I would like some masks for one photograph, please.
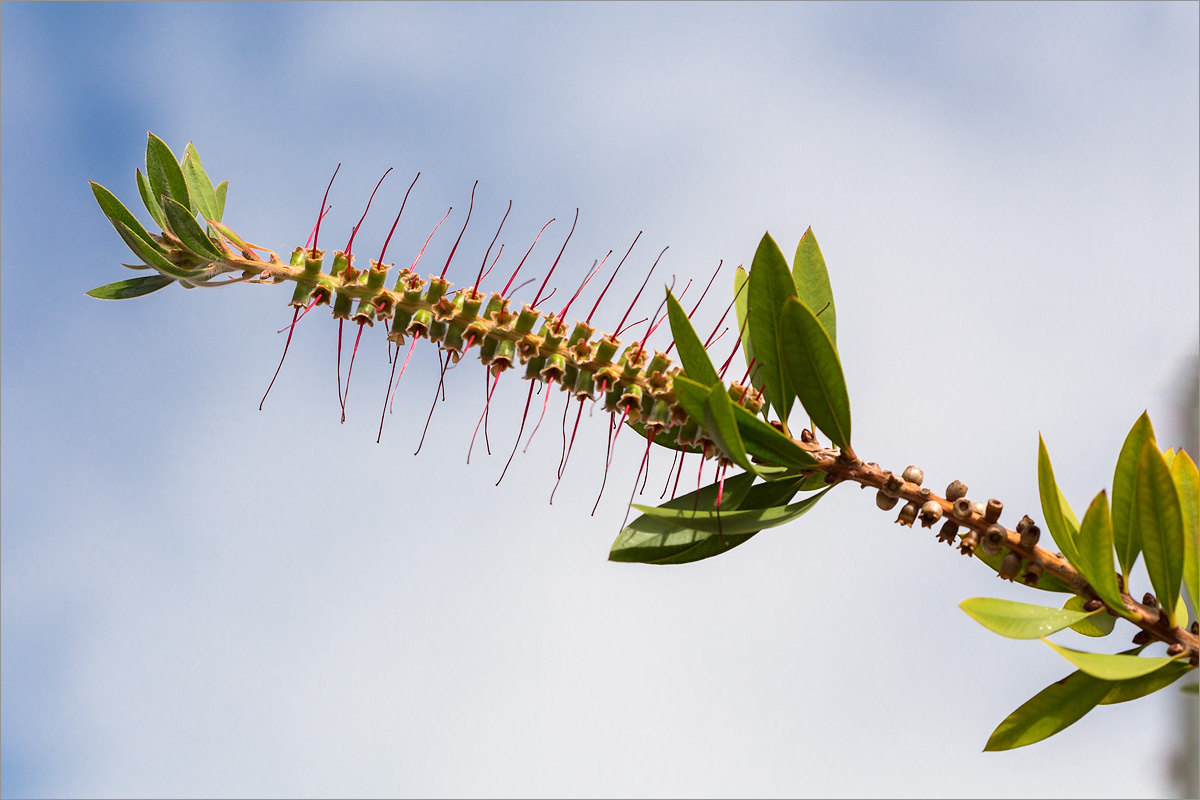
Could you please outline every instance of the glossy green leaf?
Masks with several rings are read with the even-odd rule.
[[[715,511],[693,511],[687,508],[677,509],[658,508],[638,505],[633,506],[648,516],[671,522],[676,525],[710,533],[723,533],[727,535],[752,533],[785,524],[801,516],[813,507],[829,489],[790,505]]]
[[[179,266],[170,261],[157,250],[150,246],[122,222],[110,217],[110,220],[127,245],[131,250],[148,264],[163,274],[176,278],[191,278],[197,276],[200,271]]]
[[[1145,676],[1127,680],[1111,682],[1109,691],[1101,702],[1102,706],[1132,701],[1156,692],[1170,685],[1194,669],[1187,662],[1177,660]]]
[[[748,323],[748,273],[739,265],[735,271],[734,289],[735,293],[734,301],[739,333],[741,337],[742,349],[749,372],[749,380],[754,389],[763,393],[764,404],[762,410],[763,417],[769,412],[770,399],[765,390],[765,385],[753,349],[751,329]]]
[[[700,453],[701,449],[694,446],[685,446],[681,445],[676,441],[673,430],[670,435],[656,435],[653,444],[668,449],[679,452],[694,453]],[[624,423],[638,433],[643,439],[647,439],[647,433],[644,424],[640,422],[633,422],[627,418]]]
[[[220,222],[223,218],[228,187],[228,181],[221,181],[215,188],[215,194],[217,205],[217,214],[216,221]]]
[[[1014,639],[1034,639],[1046,636],[1070,626],[1094,612],[1071,611],[1001,599],[977,597],[961,601],[960,608],[982,625],[995,633]]]
[[[1134,502],[1135,520],[1138,525],[1146,568],[1156,596],[1174,626],[1175,606],[1179,595],[1182,578],[1184,553],[1184,536],[1181,504],[1172,477],[1163,457],[1153,442],[1146,442],[1139,458]]]
[[[709,391],[709,387],[705,386],[682,375],[676,374],[672,379],[672,391],[678,403],[693,420],[702,421]]]
[[[802,302],[792,297],[785,303],[781,323],[780,356],[788,381],[816,426],[828,436],[834,444],[843,449],[850,448],[851,424],[849,400],[842,369],[836,348],[825,330],[809,308]]]
[[[1177,492],[1181,507],[1184,535],[1183,583],[1191,599],[1193,609],[1200,609],[1200,534],[1200,475],[1198,475],[1197,466],[1186,452],[1181,450],[1177,454],[1171,465],[1170,470]]]
[[[1090,637],[1099,638],[1109,635],[1115,627],[1116,618],[1111,615],[1105,609],[1088,614],[1090,615],[1069,627],[1076,632]],[[1086,600],[1076,595],[1072,595],[1062,607],[1066,610],[1079,612],[1083,611]]]
[[[148,178],[138,169],[136,173],[137,181],[139,192],[145,206],[155,222],[159,226],[160,230],[166,230],[166,225],[165,216],[158,198],[154,195]]]
[[[1107,495],[1102,490],[1094,499],[1084,516],[1078,535],[1078,562],[1075,566],[1092,587],[1099,598],[1116,611],[1124,608],[1114,568],[1112,527]]]
[[[1114,541],[1118,563],[1123,574],[1129,576],[1141,550],[1141,544],[1133,512],[1133,506],[1139,457],[1147,441],[1154,441],[1155,434],[1147,413],[1143,412],[1127,435],[1120,452],[1114,474],[1112,492],[1112,521]]]
[[[1055,542],[1063,554],[1072,565],[1077,565],[1078,555],[1076,541],[1079,525],[1073,512],[1059,489],[1055,480],[1053,469],[1043,438],[1039,435],[1038,481],[1040,498],[1044,517]]]
[[[186,208],[172,199],[164,198],[164,209],[170,230],[189,251],[201,257],[217,261],[221,256],[215,246],[208,238],[204,230]]]
[[[831,341],[836,345],[836,312],[829,278],[825,262],[815,236],[810,226],[801,239],[796,250],[792,270],[798,298],[812,310],[829,335]]]
[[[781,333],[781,319],[785,302],[795,295],[795,284],[781,251],[769,233],[765,233],[756,251],[750,272],[747,290],[748,300],[749,337],[758,366],[758,372],[766,386],[768,395],[780,420],[786,424],[795,397],[779,357]]]
[[[1013,712],[995,729],[985,747],[984,751],[1003,751],[1032,744],[1059,733],[1080,719],[1102,701],[1110,689],[1110,683],[1077,671],[1065,678],[1048,686]]]
[[[666,299],[672,335],[686,376],[706,387],[721,383],[720,378],[686,313],[668,289]]]
[[[1063,647],[1043,638],[1045,643],[1082,671],[1093,677],[1108,681],[1121,681],[1142,677],[1173,663],[1174,659],[1145,657],[1125,654],[1108,654],[1084,652]]]
[[[804,449],[791,438],[740,405],[733,405],[733,414],[747,451],[752,455],[769,463],[774,464],[805,469],[816,466],[818,462]]]
[[[128,231],[151,249],[165,257],[166,251],[146,230],[136,218],[111,192],[101,185],[93,182],[89,182],[95,197],[105,214],[115,226],[118,222],[125,226]]]
[[[1049,571],[1045,571],[1037,582],[1032,588],[1043,591],[1058,593],[1073,594],[1074,589]],[[994,555],[989,555],[980,548],[976,548],[974,555],[975,560],[988,566],[993,572],[998,573],[1006,551],[999,552]],[[1018,577],[1015,582],[1022,583],[1022,578]]]
[[[724,456],[748,472],[755,473],[755,468],[748,458],[734,415],[732,402],[723,384],[718,382],[709,389],[704,408],[704,426],[714,443]]]
[[[185,154],[181,166],[181,170],[184,176],[190,198],[201,217],[205,219],[219,219],[220,214],[215,191],[212,182],[203,168],[201,160],[193,144],[189,142],[185,150]]]
[[[87,292],[89,296],[100,299],[111,300],[127,299],[144,295],[151,293],[173,283],[175,279],[162,275],[156,274],[116,282],[104,285]]]
[[[168,145],[152,133],[148,133],[146,157],[147,175],[155,198],[160,198],[165,195],[178,202],[194,214],[195,208],[189,196],[186,181],[179,163]]]

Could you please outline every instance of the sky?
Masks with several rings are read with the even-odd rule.
[[[495,487],[519,425],[525,387],[501,380],[489,414],[489,445],[465,457],[485,396],[477,363],[450,370],[422,449],[414,456],[439,377],[434,349],[417,347],[379,444],[374,443],[390,366],[382,333],[365,332],[342,425],[336,390],[337,327],[322,310],[301,322],[264,411],[257,407],[282,351],[289,289],[246,285],[103,303],[83,292],[126,276],[130,255],[94,203],[87,180],[106,185],[145,221],[133,177],[151,130],[179,152],[193,140],[212,178],[231,181],[224,220],[249,240],[284,253],[305,241],[337,163],[321,246],[342,247],[379,176],[392,167],[355,242],[361,258],[376,256],[411,178],[421,171],[387,256],[406,266],[449,206],[453,211],[420,263],[427,273],[445,264],[477,179],[473,216],[446,277],[470,282],[511,198],[497,274],[510,272],[541,226],[554,218],[522,274],[542,278],[581,210],[555,279],[562,300],[596,259],[641,238],[596,315],[603,331],[617,322],[661,248],[670,246],[633,318],[651,313],[666,282],[703,281],[725,264],[695,323],[711,331],[732,296],[732,273],[768,230],[788,255],[811,225],[829,265],[858,454],[896,471],[917,463],[935,490],[954,479],[1037,519],[1037,434],[1044,435],[1063,491],[1078,511],[1109,484],[1122,439],[1146,409],[1162,443],[1194,447],[1200,244],[1200,15],[1196,3],[942,4],[4,4],[0,8],[0,395],[0,794],[6,797],[80,796],[1173,796],[1172,747],[1195,708],[1172,688],[1140,702],[1101,708],[1054,739],[1010,753],[980,752],[1001,719],[1071,667],[1041,643],[1000,639],[956,607],[972,595],[1053,603],[879,513],[867,493],[840,487],[805,517],[718,558],[677,568],[607,563],[643,452],[636,436],[621,437],[596,515],[605,449],[604,414],[586,414],[566,473],[550,506],[562,444],[560,394],[529,449]],[[1134,632],[1121,626],[1109,640],[1062,637],[1069,646],[1115,653]],[[671,458],[656,450],[642,502],[657,503]],[[730,331],[713,348],[724,360],[737,334]]]

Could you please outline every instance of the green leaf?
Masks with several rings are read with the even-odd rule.
[[[817,494],[790,505],[737,509],[729,511],[693,511],[689,509],[670,509],[633,505],[636,509],[651,517],[671,522],[675,525],[715,534],[722,533],[726,535],[748,534],[785,524],[801,516],[809,510],[829,491],[829,487]],[[796,482],[779,482],[795,486]]]
[[[1112,525],[1117,558],[1122,573],[1128,578],[1141,550],[1141,545],[1133,510],[1139,456],[1147,441],[1154,441],[1155,437],[1151,422],[1147,413],[1143,412],[1128,433],[1120,452],[1114,473],[1112,493]]]
[[[220,222],[215,220],[208,220],[209,224],[217,231],[243,251],[251,249],[238,234],[227,226]]]
[[[148,264],[163,274],[176,278],[188,279],[198,275],[201,270],[194,270],[179,266],[170,261],[157,250],[151,247],[126,225],[120,221],[110,217],[112,223],[131,250]]]
[[[93,182],[89,182],[96,200],[105,214],[115,226],[118,222],[124,225],[128,231],[150,248],[165,258],[166,250],[156,241],[152,237],[134,216],[111,192],[101,185]]]
[[[763,393],[764,404],[761,411],[765,417],[770,407],[770,400],[765,390],[765,385],[753,350],[751,329],[748,323],[748,273],[739,265],[735,271],[735,308],[742,348],[749,373],[749,380],[754,389]]]
[[[1200,609],[1200,534],[1200,478],[1196,465],[1185,451],[1180,450],[1171,464],[1170,470],[1177,492],[1181,507],[1184,535],[1183,584],[1190,596],[1193,609]]]
[[[733,407],[733,414],[747,451],[752,455],[769,463],[804,469],[815,467],[818,462],[804,449],[791,438],[736,403]]]
[[[201,160],[193,144],[189,142],[185,150],[185,154],[181,166],[188,192],[195,208],[204,219],[219,219],[219,210],[215,191],[212,183],[203,168]]]
[[[733,414],[733,403],[724,386],[719,381],[709,389],[704,410],[704,426],[714,443],[724,456],[749,473],[757,473],[748,457]]]
[[[1089,613],[1089,616],[1070,626],[1071,629],[1083,635],[1098,638],[1109,635],[1115,627],[1116,618],[1103,610]],[[1085,600],[1077,595],[1072,595],[1062,607],[1066,610],[1079,612],[1084,610]]]
[[[836,345],[836,312],[827,269],[815,236],[809,226],[799,243],[795,253],[792,271],[798,298],[814,311],[818,319],[829,335],[831,341]]]
[[[705,406],[708,397],[709,387],[705,386],[682,375],[677,374],[672,377],[672,391],[677,401],[691,419],[699,422],[704,420]]]
[[[791,297],[785,304],[781,321],[780,356],[789,385],[793,388],[814,423],[842,450],[850,448],[851,423],[849,400],[842,369],[836,348],[825,330],[809,308],[801,301]]]
[[[768,395],[781,421],[786,424],[793,402],[794,396],[779,358],[781,333],[781,317],[786,300],[795,295],[795,284],[780,249],[769,233],[765,233],[758,246],[749,275],[747,291],[750,342],[759,368],[758,372],[766,386]]]
[[[136,174],[139,193],[145,206],[160,229],[165,231],[167,227],[164,214],[161,206],[154,194],[147,177],[138,169]]]
[[[107,300],[114,300],[127,299],[144,295],[154,292],[174,282],[173,278],[157,274],[129,279],[104,285],[89,291],[85,294],[95,298]]]
[[[1165,688],[1195,668],[1183,661],[1173,661],[1173,662],[1145,676],[1128,680],[1111,682],[1109,691],[1101,702],[1101,705],[1108,705],[1136,700]]]
[[[215,261],[220,259],[221,255],[213,244],[207,237],[204,230],[196,221],[187,208],[170,198],[164,198],[164,209],[171,232],[175,235],[188,250],[200,257]]]
[[[1163,457],[1169,468],[1173,462],[1174,458],[1176,454],[1173,447],[1169,447],[1167,450],[1163,451]]]
[[[1053,469],[1043,438],[1039,435],[1038,479],[1040,499],[1047,526],[1054,540],[1068,561],[1073,565],[1078,566],[1078,552],[1075,540],[1079,529],[1079,525],[1073,512],[1059,489],[1055,480]]]
[[[222,221],[224,211],[228,186],[228,181],[222,181],[215,187],[215,194],[217,205],[217,216],[215,221]]]
[[[169,147],[158,137],[152,133],[148,133],[146,158],[147,174],[155,198],[166,196],[177,201],[194,214],[195,208],[189,196],[187,184],[178,161]]]
[[[1134,502],[1135,520],[1138,525],[1146,568],[1156,595],[1172,626],[1176,624],[1175,606],[1179,596],[1183,570],[1184,538],[1182,511],[1178,493],[1166,462],[1154,442],[1146,442],[1139,458]]]
[[[1088,508],[1081,525],[1077,541],[1079,562],[1075,565],[1095,591],[1098,597],[1114,610],[1121,611],[1125,609],[1114,569],[1112,528],[1107,495],[1101,490]]]
[[[982,625],[995,633],[1014,639],[1034,639],[1046,636],[1075,624],[1095,612],[1071,611],[1001,599],[977,597],[962,601],[960,608]]]
[[[1082,671],[1093,677],[1108,681],[1122,681],[1142,677],[1173,663],[1174,659],[1143,657],[1125,654],[1107,654],[1083,652],[1060,646],[1044,638],[1045,643]]]
[[[1200,694],[1200,686],[1194,683],[1181,687],[1181,692],[1187,694],[1196,695]]]
[[[687,377],[707,387],[722,383],[720,378],[692,325],[687,315],[669,289],[666,296],[671,329],[678,352],[680,361]]]
[[[1080,719],[1101,702],[1110,689],[1110,683],[1077,671],[1061,680],[1048,686],[1009,715],[993,732],[985,747],[984,751],[1003,751],[1032,744],[1059,733]]]

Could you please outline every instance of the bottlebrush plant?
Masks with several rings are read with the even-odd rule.
[[[576,431],[585,402],[598,403],[609,413],[608,464],[618,433],[629,426],[646,440],[635,489],[654,444],[676,450],[676,488],[688,457],[715,466],[715,482],[655,507],[633,506],[642,514],[622,528],[611,548],[610,561],[678,565],[724,554],[763,530],[796,520],[841,483],[874,488],[877,507],[889,512],[900,506],[896,523],[936,530],[936,537],[1010,581],[1018,580],[1037,591],[1067,595],[1064,604],[1038,605],[988,598],[965,599],[962,609],[995,633],[1018,639],[1040,638],[1078,669],[1015,709],[992,733],[985,750],[1006,750],[1040,741],[1068,727],[1096,706],[1134,700],[1164,688],[1198,667],[1197,620],[1189,615],[1184,593],[1196,609],[1198,593],[1198,478],[1196,465],[1186,451],[1161,450],[1145,413],[1134,423],[1119,453],[1111,493],[1099,491],[1079,520],[1057,486],[1046,444],[1039,441],[1038,478],[1043,520],[1060,553],[1041,547],[1039,526],[1026,515],[1011,529],[1000,523],[1002,502],[973,500],[959,480],[939,495],[923,485],[924,471],[912,465],[897,474],[862,459],[852,447],[850,402],[836,343],[836,313],[825,262],[810,229],[799,242],[791,267],[769,233],[761,237],[749,271],[736,268],[732,303],[747,373],[741,381],[724,381],[733,355],[717,367],[708,355],[717,333],[703,339],[670,288],[652,316],[626,327],[641,290],[612,334],[597,335],[591,323],[599,298],[585,320],[567,323],[569,308],[604,264],[595,265],[558,313],[540,310],[566,241],[531,302],[514,311],[510,291],[537,238],[500,292],[480,292],[496,233],[473,284],[453,291],[446,275],[462,232],[440,274],[422,278],[414,264],[394,273],[384,259],[392,232],[365,270],[355,266],[354,237],[328,261],[317,245],[328,189],[313,234],[286,259],[245,239],[222,221],[228,182],[213,185],[191,143],[180,161],[160,138],[149,134],[145,171],[136,173],[138,192],[160,233],[151,233],[111,192],[94,182],[91,187],[102,210],[141,263],[124,265],[150,274],[101,286],[87,293],[99,299],[131,299],[178,283],[186,288],[244,283],[292,283],[293,327],[313,306],[330,305],[339,325],[386,326],[399,363],[399,346],[425,340],[436,345],[443,370],[471,352],[490,374],[489,402],[500,378],[511,370],[529,383],[526,416],[536,387],[544,388],[543,415],[555,386],[568,393],[565,415],[576,400]],[[1095,638],[1112,634],[1119,619],[1134,626],[1133,648],[1116,654],[1080,652],[1045,639],[1066,627]],[[1126,579],[1141,554],[1152,590],[1137,601]],[[666,319],[673,341],[664,353],[647,349],[648,337]],[[647,329],[625,346],[618,337],[644,323]],[[358,343],[356,337],[344,393],[339,383],[343,412]],[[1164,656],[1146,656],[1147,647],[1165,644]],[[571,452],[565,448],[559,477]]]

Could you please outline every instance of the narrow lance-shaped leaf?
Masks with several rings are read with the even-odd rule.
[[[836,346],[836,312],[829,277],[823,256],[810,226],[798,243],[793,263],[793,276],[798,298],[812,309]]]
[[[164,198],[164,209],[170,229],[186,248],[197,255],[210,260],[216,260],[220,259],[220,254],[214,245],[207,237],[204,230],[185,207],[170,198]]]
[[[750,454],[769,463],[803,469],[814,467],[819,463],[805,450],[791,438],[738,404],[733,406],[734,417],[746,448]]]
[[[1109,691],[1101,702],[1101,705],[1110,705],[1138,699],[1165,688],[1196,668],[1194,668],[1184,661],[1173,661],[1173,662],[1147,675],[1133,679],[1111,682]]]
[[[1134,655],[1093,653],[1080,651],[1060,646],[1044,638],[1045,643],[1082,671],[1094,677],[1109,681],[1127,680],[1147,675],[1172,663],[1174,659],[1164,658],[1141,657]]]
[[[1154,441],[1155,437],[1153,428],[1147,413],[1143,412],[1127,435],[1120,452],[1114,474],[1112,492],[1112,520],[1114,543],[1121,572],[1128,578],[1141,550],[1141,545],[1133,510],[1138,464],[1142,450],[1147,441]]]
[[[748,457],[733,414],[733,404],[724,386],[719,381],[710,388],[705,402],[704,417],[705,428],[722,454],[749,473],[756,473],[755,468]]]
[[[148,178],[138,169],[136,174],[139,193],[145,206],[160,229],[165,231],[167,227],[163,210],[160,203],[154,194]]]
[[[148,178],[155,197],[159,198],[165,195],[177,201],[194,215],[195,209],[189,196],[186,181],[179,163],[170,148],[158,137],[152,133],[148,133],[146,160]]]
[[[1112,684],[1077,671],[1065,678],[1048,686],[1009,715],[994,731],[985,746],[984,751],[1003,751],[1032,744],[1055,735],[1079,720],[1104,699]]]
[[[195,208],[204,219],[219,219],[219,210],[215,190],[210,179],[204,170],[198,152],[190,141],[186,148],[181,168],[188,190],[189,196],[192,200]]]
[[[786,424],[795,397],[779,359],[781,333],[780,329],[782,312],[786,301],[795,295],[795,284],[780,249],[768,232],[762,238],[756,252],[749,275],[748,292],[748,314],[750,339],[760,376],[765,384],[769,398],[781,421]]]
[[[963,600],[959,607],[979,623],[993,632],[1014,639],[1036,639],[1066,628],[1096,612],[1072,611],[994,598],[978,598]]]
[[[1052,465],[1043,438],[1039,435],[1038,477],[1040,499],[1047,526],[1060,550],[1072,565],[1077,565],[1078,555],[1076,540],[1079,526],[1074,515],[1058,487],[1055,479]]]
[[[687,377],[707,387],[720,383],[718,374],[685,312],[671,292],[667,290],[667,303],[672,335],[679,354],[679,358]]]
[[[763,393],[764,404],[762,410],[763,417],[767,415],[770,405],[770,398],[765,389],[765,384],[761,376],[760,369],[754,353],[751,329],[748,320],[748,273],[739,265],[735,271],[734,286],[735,295],[734,302],[739,332],[741,336],[742,348],[749,373],[749,380],[754,389]]]
[[[671,522],[677,525],[714,534],[736,535],[756,532],[785,524],[798,518],[809,510],[829,491],[831,487],[793,504],[763,508],[744,508],[716,511],[693,511],[689,509],[672,509],[635,505],[634,507],[648,516]]]
[[[108,189],[101,185],[93,182],[89,182],[95,197],[105,214],[115,226],[117,222],[123,224],[128,230],[133,235],[147,246],[165,258],[166,250],[156,241],[152,237],[137,219]]]
[[[228,181],[221,181],[215,188],[215,194],[217,205],[217,214],[216,221],[220,222],[223,218],[228,187]]]
[[[1098,597],[1111,608],[1128,616],[1121,595],[1116,579],[1113,556],[1113,535],[1107,495],[1101,490],[1088,508],[1081,525],[1078,538],[1078,562],[1076,566],[1095,591]]]
[[[1190,596],[1193,609],[1200,609],[1200,541],[1200,482],[1197,467],[1186,451],[1180,450],[1171,464],[1170,472],[1176,487],[1181,507],[1184,535],[1183,584]]]
[[[88,295],[98,299],[113,300],[127,299],[145,295],[158,290],[174,282],[174,278],[156,274],[116,282],[104,285],[88,291]]]
[[[1154,442],[1146,442],[1139,458],[1134,502],[1135,520],[1138,525],[1147,572],[1158,600],[1172,625],[1177,625],[1175,609],[1182,579],[1184,552],[1184,535],[1181,505],[1175,485],[1164,459]]]
[[[170,261],[157,250],[148,245],[122,222],[110,217],[110,220],[127,245],[131,250],[148,264],[163,274],[176,278],[188,279],[198,275],[200,271],[179,266]]]
[[[791,297],[785,304],[781,321],[780,356],[788,380],[814,423],[841,449],[850,448],[851,424],[849,400],[842,369],[836,348],[829,336],[811,310],[801,301]]]

